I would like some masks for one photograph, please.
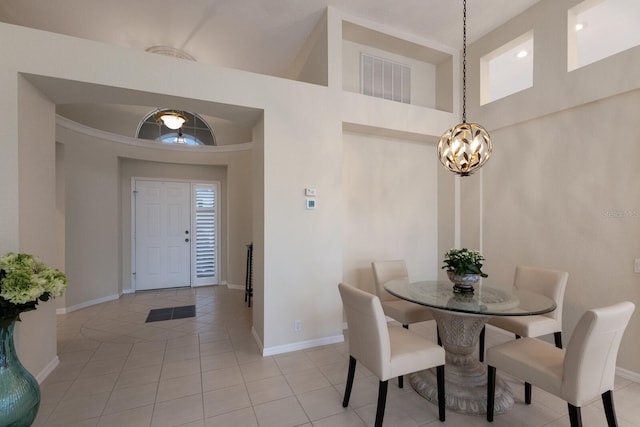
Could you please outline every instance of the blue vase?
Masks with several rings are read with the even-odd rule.
[[[36,380],[23,366],[17,356],[14,345],[14,331],[15,321],[8,323],[0,323],[0,427],[26,427],[32,424],[38,412],[40,401],[40,389]]]

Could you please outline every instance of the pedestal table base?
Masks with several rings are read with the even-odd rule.
[[[486,414],[487,390],[487,371],[486,366],[478,361],[476,351],[480,332],[489,318],[485,316],[469,315],[433,310],[446,354],[445,377],[445,386],[446,408],[459,413],[474,415],[481,415]],[[437,403],[437,384],[435,371],[427,370],[409,375],[409,382],[417,392],[428,400]],[[514,402],[513,395],[507,384],[497,375],[494,414],[501,414],[507,411],[512,407]]]

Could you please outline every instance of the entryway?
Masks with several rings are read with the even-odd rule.
[[[135,291],[218,284],[218,182],[169,181],[160,179],[134,178],[132,182],[133,191],[132,210],[132,232],[133,261],[132,283]]]

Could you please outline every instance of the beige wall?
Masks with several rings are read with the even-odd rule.
[[[23,252],[37,255],[47,264],[64,271],[64,266],[59,264],[56,225],[56,176],[55,145],[53,137],[54,121],[54,105],[26,80],[19,77],[14,80],[18,88],[18,140],[2,142],[7,145],[15,144],[18,146],[19,220],[16,228],[19,233],[19,246],[5,248],[17,252]],[[24,366],[41,381],[44,370],[52,369],[57,363],[57,330],[55,322],[48,321],[55,312],[55,301],[39,304],[36,311],[23,313],[16,327],[16,350]],[[38,343],[38,351],[33,351],[33,342]],[[37,117],[38,121],[34,124],[33,117]]]
[[[344,187],[343,252],[343,281],[374,293],[371,261],[405,259],[411,279],[436,279],[438,274],[438,216],[437,173],[439,165],[436,157],[434,144],[351,132],[345,132],[343,136],[343,183]]]
[[[342,44],[343,90],[360,93],[360,62],[362,53],[409,66],[411,69],[411,104],[422,106],[435,109],[436,101],[436,66],[428,63],[371,47],[346,40]]]
[[[245,245],[251,241],[250,217],[252,193],[251,184],[252,174],[250,146],[223,149],[206,148],[197,152],[178,153],[174,150],[153,149],[154,145],[125,138],[118,142],[113,135],[101,132],[88,133],[84,127],[63,120],[57,129],[58,144],[64,152],[64,167],[66,203],[66,250],[70,287],[65,296],[66,308],[73,309],[88,303],[116,296],[131,289],[131,177],[220,181],[221,220],[220,253],[221,280],[234,285],[243,285],[246,259]]]
[[[640,257],[640,203],[636,189],[640,174],[633,161],[640,155],[640,147],[635,136],[640,129],[640,46],[569,73],[566,69],[567,46],[566,9],[578,2],[543,0],[534,7],[471,46],[468,62],[471,66],[470,109],[469,119],[490,128],[495,153],[479,174],[464,179],[461,194],[462,244],[481,246],[487,260],[486,267],[491,282],[511,284],[515,265],[522,264],[560,269],[570,272],[564,304],[563,333],[566,343],[584,310],[625,300],[640,303],[640,274],[633,272],[634,259]],[[534,87],[478,108],[479,95],[477,64],[481,56],[506,43],[529,29],[534,29],[535,62]],[[637,311],[632,318],[622,343],[617,365],[638,377],[640,363],[637,354],[640,347],[640,315]]]
[[[342,311],[335,285],[346,277],[358,277],[368,260],[358,254],[355,229],[347,229],[358,211],[344,205],[351,195],[359,199],[367,173],[362,155],[371,152],[373,163],[381,161],[388,146],[399,146],[396,161],[415,156],[409,168],[417,168],[420,156],[432,156],[435,139],[458,120],[456,114],[365,97],[342,91],[341,16],[331,8],[328,12],[328,87],[320,86],[183,61],[2,24],[0,39],[24,41],[20,45],[2,44],[4,66],[0,71],[0,111],[8,122],[1,128],[0,195],[8,206],[0,212],[0,244],[7,250],[19,248],[42,217],[54,225],[55,200],[46,193],[49,206],[27,223],[20,211],[42,188],[18,203],[19,190],[33,185],[34,165],[43,166],[53,189],[54,133],[64,146],[67,274],[74,282],[65,300],[68,306],[117,293],[121,276],[122,244],[119,158],[179,164],[227,165],[228,202],[249,209],[229,212],[229,236],[237,232],[236,250],[229,248],[230,276],[232,259],[243,259],[247,236],[255,243],[255,278],[254,333],[267,354],[337,339],[342,331]],[[419,203],[431,216],[425,222],[423,209],[403,221],[424,221],[410,257],[424,250],[424,264],[411,260],[410,268],[432,276],[445,250],[458,243],[483,248],[491,277],[508,283],[516,263],[541,264],[566,269],[570,274],[565,319],[565,334],[569,336],[580,312],[618,298],[638,301],[638,276],[632,272],[633,259],[639,256],[635,210],[633,160],[638,157],[633,139],[620,136],[637,131],[640,47],[567,74],[564,44],[566,9],[577,2],[544,1],[473,45],[469,53],[469,118],[487,126],[494,137],[495,155],[481,172],[460,182],[428,159],[417,173],[425,179],[420,190],[404,188],[401,205],[408,206],[411,195],[424,190]],[[164,105],[169,99],[207,115],[224,103],[265,112],[254,128],[253,149],[236,162],[220,152],[205,161],[190,154],[139,147],[80,134],[61,125],[53,132],[53,105],[77,102]],[[476,65],[479,57],[533,27],[536,40],[534,87],[480,108]],[[618,365],[630,371],[639,372],[636,314],[623,343]],[[19,159],[31,172],[17,170],[19,144],[51,144]],[[304,187],[317,188],[318,209],[311,211],[304,209]],[[33,249],[47,254],[57,245],[54,236],[44,238],[33,243]],[[26,74],[33,87],[26,92],[18,92],[18,73]],[[383,220],[381,234],[393,225],[378,211],[369,220]],[[35,114],[45,122],[35,130],[24,129]],[[360,168],[354,186],[346,181],[345,172]],[[47,310],[40,310],[36,324],[51,324]],[[95,215],[104,220],[104,230],[95,236]],[[254,193],[249,205],[241,205],[244,190]],[[293,320],[302,320],[302,332],[293,332]],[[171,77],[177,74],[190,77],[172,85]],[[610,217],[607,212],[629,212],[628,216]],[[43,353],[54,358],[55,342]],[[28,351],[40,345],[23,339]],[[456,60],[451,66],[455,75],[459,68]],[[382,171],[379,179],[394,179]],[[439,243],[435,255],[431,238]],[[460,93],[454,78],[453,94]],[[237,222],[232,212],[243,212]],[[437,195],[430,185],[437,180]]]

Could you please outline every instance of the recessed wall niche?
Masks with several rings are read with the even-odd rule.
[[[373,30],[344,20],[342,24],[343,80],[343,90],[356,93],[363,93],[395,101],[449,112],[453,112],[453,56],[448,53]],[[399,84],[406,88],[410,88],[410,93],[403,96],[392,95],[391,85],[397,88]],[[373,82],[375,89],[370,90],[363,83],[363,78]],[[370,58],[375,58],[373,65]],[[405,82],[408,77],[411,83]],[[366,58],[363,66],[362,58]]]

